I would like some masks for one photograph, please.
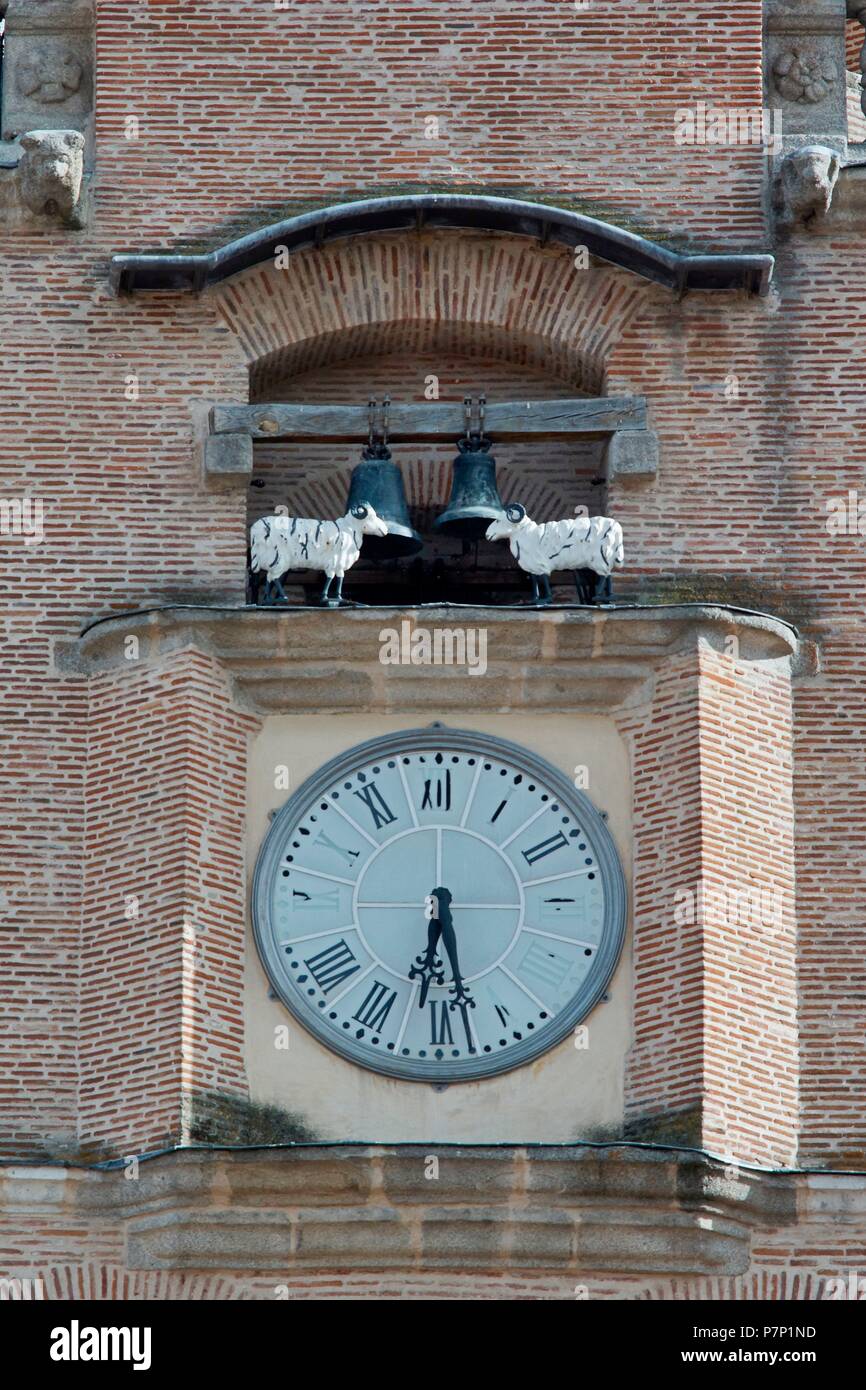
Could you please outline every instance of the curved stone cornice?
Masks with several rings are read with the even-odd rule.
[[[62,668],[90,674],[130,668],[125,644],[130,636],[138,637],[140,661],[155,661],[191,645],[216,657],[247,704],[262,713],[319,710],[335,712],[375,708],[381,712],[436,711],[472,707],[479,699],[479,680],[458,664],[435,667],[435,681],[428,666],[381,664],[382,629],[443,630],[485,629],[488,676],[493,675],[497,709],[601,711],[643,700],[656,671],[672,654],[694,648],[701,639],[720,650],[735,635],[739,662],[792,659],[800,652],[797,631],[781,619],[747,610],[693,603],[684,604],[586,609],[575,606],[484,608],[454,605],[407,608],[272,608],[175,605],[107,616],[88,625],[79,640],[62,652]]]
[[[779,1227],[797,1223],[797,1199],[807,1180],[799,1175],[729,1167],[696,1151],[612,1144],[608,1145],[311,1145],[239,1150],[181,1149],[142,1161],[137,1182],[126,1182],[120,1161],[109,1170],[52,1167],[0,1169],[0,1186],[7,1208],[49,1227],[53,1218],[122,1227],[129,1271],[297,1272],[387,1270],[412,1272],[507,1270],[512,1273],[612,1274],[619,1277],[737,1275],[748,1271],[750,1234],[755,1224]],[[425,1179],[425,1164],[432,1150],[440,1158],[437,1182]]]
[[[347,202],[300,214],[238,238],[209,253],[191,254],[156,253],[115,255],[111,260],[110,283],[115,294],[154,291],[199,291],[267,261],[273,261],[280,247],[292,252],[340,238],[429,229],[451,229],[508,233],[572,247],[585,246],[591,255],[676,291],[695,290],[743,290],[760,295],[766,293],[773,267],[773,256],[758,254],[695,255],[678,252],[613,224],[561,207],[508,198],[458,194],[425,193]]]

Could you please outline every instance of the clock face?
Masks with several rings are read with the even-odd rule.
[[[514,744],[476,733],[434,726],[374,739],[336,758],[304,783],[275,817],[259,857],[253,887],[253,926],[259,954],[274,989],[298,1020],[334,1050],[367,1067],[396,1077],[437,1082],[477,1079],[528,1062],[563,1038],[598,1002],[618,960],[624,935],[625,885],[615,847],[603,820],[588,799],[551,766]]]

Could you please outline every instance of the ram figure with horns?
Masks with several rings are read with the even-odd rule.
[[[551,602],[550,573],[559,570],[573,570],[578,600],[581,604],[609,602],[611,597],[611,573],[624,559],[622,528],[617,521],[606,517],[577,517],[538,524],[529,517],[524,506],[514,503],[506,507],[502,517],[493,521],[485,532],[488,540],[508,540],[511,552],[520,567],[532,579],[534,603],[545,605]]]

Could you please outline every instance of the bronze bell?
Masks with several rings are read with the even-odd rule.
[[[399,467],[393,463],[390,452],[385,444],[371,444],[365,448],[361,461],[352,471],[346,511],[356,505],[369,504],[388,525],[388,535],[384,537],[365,536],[363,548],[363,556],[377,560],[393,559],[414,555],[422,548],[423,540],[411,525],[402,477]]]
[[[491,521],[501,518],[504,512],[504,505],[499,495],[496,478],[496,460],[488,453],[490,441],[481,436],[464,437],[458,442],[459,456],[454,460],[451,496],[447,507],[433,523],[433,530],[467,540],[477,540],[483,538]]]

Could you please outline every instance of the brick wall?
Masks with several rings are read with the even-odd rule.
[[[791,687],[786,671],[767,669],[702,645],[700,652],[701,796],[702,876],[703,880],[704,1134],[706,1148],[759,1162],[796,1163],[799,1119],[799,1080],[794,849]]]
[[[646,589],[682,597],[721,596],[788,616],[821,648],[822,672],[794,682],[794,775],[801,1051],[802,1159],[862,1163],[865,1143],[866,1044],[862,1022],[866,920],[859,906],[866,898],[866,857],[861,853],[866,797],[859,756],[866,730],[866,703],[861,672],[863,654],[862,598],[866,581],[866,553],[861,535],[827,533],[828,503],[861,489],[866,454],[859,417],[863,397],[859,361],[863,328],[856,302],[862,277],[855,237],[846,230],[796,238],[779,249],[774,289],[766,305],[691,299],[677,312],[678,338],[671,354],[671,305],[658,294],[631,320],[611,355],[606,386],[616,393],[640,377],[661,442],[663,464],[653,487],[631,490],[613,485],[610,506],[629,538],[632,572],[641,575]]]
[[[126,1153],[182,1139],[195,1092],[245,1093],[242,1015],[245,886],[242,845],[245,798],[246,736],[256,721],[232,713],[224,680],[209,657],[193,650],[140,670],[132,658],[129,673],[94,679],[89,710],[86,792],[85,879],[80,984],[80,1131],[84,1149],[102,1143]]]
[[[161,746],[156,725],[97,683],[88,780],[105,808],[84,834],[84,689],[60,661],[84,620],[108,610],[179,598],[237,598],[243,593],[245,499],[202,488],[193,427],[209,400],[246,399],[251,367],[255,386],[333,359],[333,333],[371,333],[425,319],[481,325],[483,340],[579,389],[646,393],[662,446],[662,471],[652,487],[614,487],[610,503],[627,534],[628,582],[652,592],[671,574],[684,597],[708,592],[791,614],[823,648],[823,674],[796,682],[795,769],[803,1155],[861,1162],[866,1142],[866,1051],[862,1023],[865,861],[860,848],[866,791],[858,754],[866,731],[861,612],[865,570],[862,538],[825,536],[826,499],[862,485],[862,236],[851,232],[796,236],[781,246],[773,293],[764,303],[732,296],[675,298],[619,271],[567,272],[568,258],[529,242],[455,237],[381,240],[299,257],[283,282],[256,271],[205,297],[111,300],[105,280],[109,253],[177,240],[216,242],[225,227],[258,224],[287,204],[400,185],[498,186],[571,201],[705,248],[763,245],[763,154],[749,146],[676,147],[671,136],[674,109],[701,100],[751,107],[760,101],[760,4],[725,3],[708,13],[679,5],[552,6],[544,0],[515,6],[301,3],[279,13],[254,0],[233,7],[231,29],[216,1],[98,6],[98,150],[93,227],[85,232],[35,232],[7,238],[0,287],[0,338],[5,348],[0,434],[6,492],[45,499],[45,545],[2,537],[7,768],[6,950],[17,988],[3,1001],[11,1040],[5,1088],[17,1091],[8,1140],[38,1144],[75,1126],[76,940],[80,928],[94,965],[108,973],[126,838],[136,827],[109,729],[133,761],[156,750],[145,777],[177,777],[170,750],[192,769],[191,730]],[[181,903],[184,869],[161,859],[158,963],[180,947],[168,922]],[[134,1131],[155,1065],[145,1057],[124,1086],[123,1115]],[[98,1068],[96,988],[84,991],[83,1063]],[[180,984],[143,1028],[180,1027]],[[163,824],[189,841],[194,832],[174,807]],[[101,883],[97,852],[102,828],[112,871]],[[161,1128],[174,1123],[173,1098],[152,1111]],[[89,871],[83,923],[77,918],[83,862]],[[440,116],[440,141],[424,138],[426,116]],[[138,139],[124,138],[125,117],[138,118]],[[219,787],[230,817],[235,782]],[[220,1055],[207,1074],[235,1073]],[[235,758],[241,731],[226,715]],[[122,809],[112,824],[111,787]]]
[[[761,150],[754,146],[707,146],[697,152],[688,184],[681,178],[680,149],[673,144],[674,112],[701,100],[751,108],[761,104],[761,5],[724,0],[709,11],[645,0],[622,0],[576,13],[572,4],[537,0],[479,5],[471,0],[376,0],[365,4],[304,0],[277,11],[267,0],[239,0],[228,14],[216,0],[168,0],[137,8],[105,0],[96,14],[99,79],[97,138],[106,175],[101,180],[100,215],[109,238],[139,247],[170,236],[210,236],[220,223],[254,215],[258,221],[285,202],[305,197],[337,202],[342,192],[391,184],[499,185],[600,200],[620,216],[661,224],[671,231],[716,241],[751,239],[761,234]],[[183,171],[181,198],[167,196],[167,170]],[[123,138],[129,116],[139,119],[139,139]],[[439,139],[427,139],[425,120],[439,119]]]
[[[653,705],[644,711],[623,713],[619,721],[631,744],[635,793],[634,898],[635,1006],[634,1037],[626,1079],[626,1117],[633,1134],[648,1138],[677,1137],[748,1161],[794,1163],[799,1119],[790,684],[785,674],[701,643],[696,649],[668,659],[656,681]]]
[[[626,1082],[626,1118],[632,1125],[663,1116],[663,1128],[672,1133],[678,1112],[696,1140],[702,1133],[703,1059],[702,930],[695,914],[675,913],[677,891],[694,892],[702,876],[700,756],[700,730],[698,714],[699,663],[696,650],[669,659],[656,682],[652,709],[620,718],[620,726],[631,744],[634,773],[634,843],[633,900],[635,988],[633,1045],[629,1055]]]

